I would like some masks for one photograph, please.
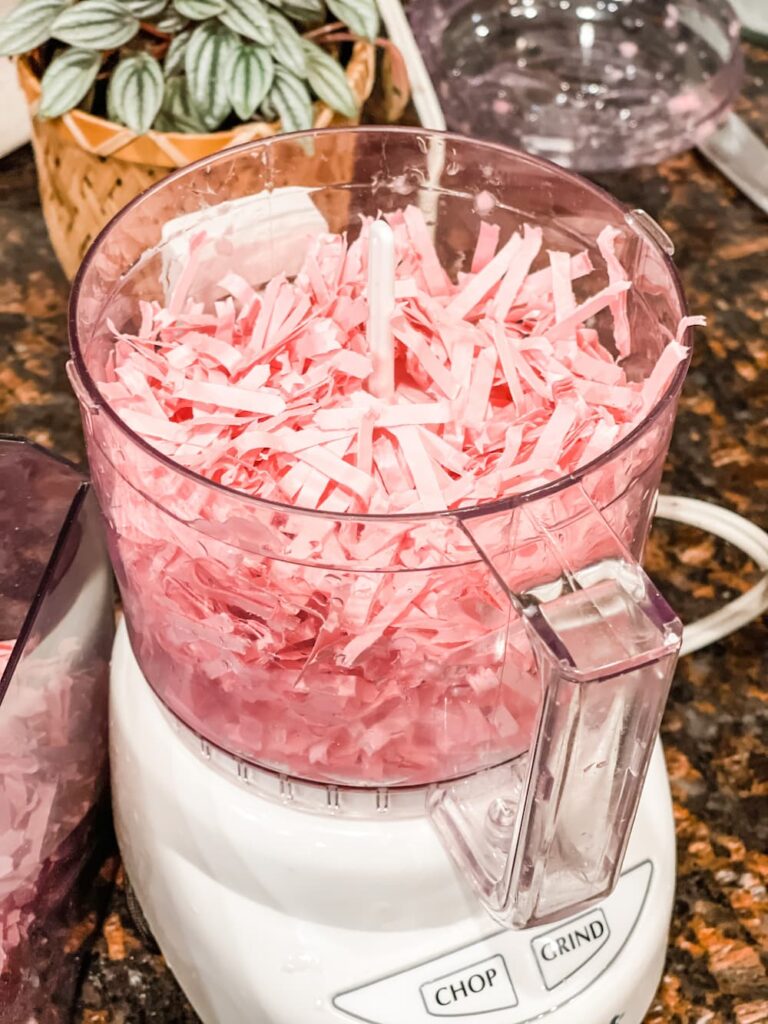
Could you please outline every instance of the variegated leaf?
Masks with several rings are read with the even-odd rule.
[[[184,17],[194,21],[202,21],[219,15],[224,9],[226,5],[226,0],[173,0],[174,7],[177,12]]]
[[[225,10],[219,15],[219,20],[234,32],[240,34],[257,43],[268,46],[273,43],[273,31],[268,15],[268,10],[262,0],[226,0]]]
[[[339,112],[350,118],[354,118],[358,110],[357,102],[343,69],[330,55],[315,44],[307,40],[303,40],[307,69],[306,76],[311,88],[318,97],[334,110]]]
[[[51,35],[56,39],[82,49],[103,50],[118,48],[135,36],[139,30],[139,21],[117,0],[82,0],[61,12],[51,26]]]
[[[172,35],[180,32],[189,25],[188,19],[183,17],[174,9],[172,5],[168,5],[158,17],[152,20],[154,25],[159,31]]]
[[[171,41],[165,55],[163,62],[164,76],[168,78],[175,74],[184,70],[185,55],[186,49],[192,34],[192,30],[186,29],[174,37]]]
[[[325,21],[326,9],[323,0],[267,0],[270,4],[295,21],[305,25],[314,25],[321,24]]]
[[[136,53],[121,59],[112,73],[109,84],[107,97],[108,111],[110,118],[129,127],[139,134],[143,134],[150,129],[161,107],[164,90],[163,72],[158,61],[147,53]]]
[[[274,65],[268,50],[253,43],[243,43],[238,47],[229,70],[229,96],[235,112],[240,119],[245,122],[250,120],[270,89],[274,78]]]
[[[327,0],[327,4],[334,16],[347,25],[354,34],[372,40],[376,38],[379,28],[379,18],[376,0]]]
[[[166,82],[162,106],[155,122],[155,129],[163,132],[204,133],[209,130],[207,123],[189,95],[188,84],[184,76],[176,76]]]
[[[185,66],[191,99],[199,109],[206,122],[218,126],[228,115],[231,109],[228,85],[228,72],[237,44],[237,38],[228,28],[215,21],[207,21],[198,26],[191,35],[185,54]]]
[[[273,28],[274,40],[270,50],[275,60],[300,77],[306,77],[306,60],[302,38],[288,19],[275,10],[269,10],[269,19]]]
[[[166,4],[166,0],[122,0],[122,5],[132,14],[139,19],[143,21],[158,16],[165,8]]]
[[[310,94],[305,83],[290,71],[278,65],[275,69],[275,79],[269,95],[269,100],[281,119],[283,130],[287,132],[307,130],[313,126],[313,110]]]
[[[41,101],[39,111],[40,117],[53,118],[58,117],[77,106],[91,89],[100,68],[102,57],[101,53],[90,50],[72,48],[64,51],[53,59],[43,75],[41,83]]]
[[[25,0],[0,21],[0,56],[5,56],[25,53],[39,46],[50,37],[50,29],[56,18],[66,5],[66,0]]]

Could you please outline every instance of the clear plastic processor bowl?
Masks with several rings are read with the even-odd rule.
[[[100,387],[114,360],[115,332],[135,332],[140,320],[139,299],[166,301],[169,279],[183,267],[189,297],[206,306],[216,300],[223,273],[236,268],[255,288],[282,271],[291,276],[313,241],[283,204],[287,195],[331,231],[357,237],[362,217],[421,207],[442,266],[453,272],[468,263],[484,216],[507,238],[524,223],[540,227],[545,247],[572,254],[586,250],[600,268],[576,283],[577,293],[600,285],[607,274],[596,241],[607,224],[616,229],[619,256],[632,285],[627,306],[631,340],[622,364],[632,381],[646,381],[685,313],[676,273],[666,252],[639,219],[591,184],[543,161],[491,144],[421,130],[370,128],[290,135],[229,150],[171,176],[127,207],[97,239],[76,281],[71,310],[72,378],[81,402],[89,455],[136,660],[159,699],[195,733],[252,766],[335,788],[423,786],[441,836],[499,919],[518,925],[554,918],[609,891],[617,877],[674,668],[682,626],[638,565],[646,539],[687,362],[685,357],[632,432],[581,469],[539,487],[470,509],[386,515],[321,511],[263,500],[195,474],[130,429]],[[185,261],[190,239],[204,228],[207,248],[194,265]],[[469,791],[453,783],[470,774]]]

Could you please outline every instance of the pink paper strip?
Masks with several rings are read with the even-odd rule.
[[[481,221],[475,250],[473,256],[471,267],[471,273],[476,274],[488,264],[493,257],[496,251],[500,234],[500,226],[485,221]]]

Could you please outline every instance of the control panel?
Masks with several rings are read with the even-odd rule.
[[[614,892],[594,908],[560,923],[523,931],[501,930],[471,944],[337,995],[333,1005],[355,1020],[376,1024],[437,1024],[441,1020],[458,1024],[525,1024],[583,993],[611,968],[637,925],[647,900],[653,874],[653,863],[647,859],[624,871]]]

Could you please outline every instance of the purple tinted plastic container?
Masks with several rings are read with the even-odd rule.
[[[59,1024],[70,1019],[79,963],[70,929],[79,922],[79,898],[93,877],[98,814],[106,788],[107,669],[114,624],[111,578],[99,521],[88,483],[71,465],[20,439],[0,438],[0,1024]]]
[[[741,84],[743,64],[739,43],[739,23],[727,0],[542,0],[421,0],[408,6],[408,15],[438,93],[450,129],[515,146],[569,168],[590,172],[654,163],[701,142],[728,112]]]

